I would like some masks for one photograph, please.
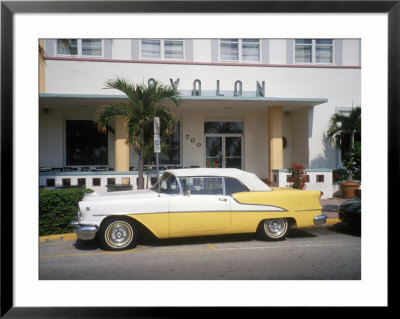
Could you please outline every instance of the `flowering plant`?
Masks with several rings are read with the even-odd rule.
[[[219,163],[218,163],[214,161],[206,161],[206,167],[209,168],[217,168],[219,167]]]
[[[291,183],[289,186],[296,189],[300,189],[302,190],[306,188],[305,184],[306,180],[306,174],[302,165],[296,163],[292,163],[290,167],[289,169],[288,167],[289,174],[290,172],[289,180]]]

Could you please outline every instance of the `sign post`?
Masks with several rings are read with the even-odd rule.
[[[157,177],[157,181],[159,181],[159,153],[161,152],[160,135],[160,121],[159,117],[154,117],[154,151],[156,155],[156,161]],[[160,197],[160,183],[158,183],[158,191]]]

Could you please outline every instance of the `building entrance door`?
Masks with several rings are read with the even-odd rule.
[[[235,168],[242,169],[242,136],[237,134],[206,134],[206,166],[209,167]]]

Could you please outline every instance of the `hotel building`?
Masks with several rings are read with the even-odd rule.
[[[65,48],[58,39],[39,40],[45,51],[44,62],[40,63],[39,118],[40,124],[39,139],[40,185],[49,186],[81,184],[94,189],[102,183],[125,184],[117,178],[128,178],[128,185],[136,185],[129,177],[137,176],[138,158],[131,146],[125,143],[126,137],[121,119],[117,118],[111,125],[115,129],[105,134],[98,133],[93,124],[96,110],[104,104],[128,100],[122,92],[104,88],[106,80],[123,78],[132,83],[147,84],[155,80],[175,86],[181,94],[182,102],[179,107],[168,104],[179,119],[174,134],[170,139],[171,149],[160,165],[164,168],[173,167],[205,167],[207,162],[215,162],[221,167],[235,167],[254,173],[265,181],[281,186],[279,173],[293,162],[304,165],[312,178],[313,173],[326,176],[321,181],[331,184],[332,169],[341,167],[341,153],[326,137],[330,116],[336,112],[349,112],[353,106],[361,106],[361,39],[70,39],[70,48]],[[106,174],[98,167],[107,168]],[[103,182],[99,176],[108,180]]]

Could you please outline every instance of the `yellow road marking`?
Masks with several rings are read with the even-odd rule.
[[[209,246],[211,250],[215,250],[218,248],[214,247],[216,246],[211,243],[206,244]]]

